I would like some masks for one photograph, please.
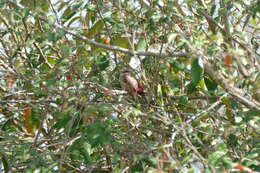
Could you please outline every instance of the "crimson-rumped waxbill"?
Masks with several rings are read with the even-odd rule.
[[[133,77],[132,72],[133,71],[129,68],[128,68],[121,70],[120,81],[121,87],[130,94],[134,96],[134,97],[139,96],[140,96],[145,99],[145,95],[144,88],[142,85],[141,86],[135,77]]]

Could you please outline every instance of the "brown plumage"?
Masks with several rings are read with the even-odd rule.
[[[120,77],[120,82],[122,89],[123,89],[129,93],[136,97],[138,95],[143,96],[141,97],[145,97],[144,88],[144,87],[140,85],[136,79],[132,76],[132,70],[130,69],[125,69],[123,70],[122,71]]]

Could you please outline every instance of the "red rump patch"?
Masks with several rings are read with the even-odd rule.
[[[144,87],[142,85],[138,85],[138,87],[136,93],[137,93],[142,96],[144,97],[145,95],[144,91]]]

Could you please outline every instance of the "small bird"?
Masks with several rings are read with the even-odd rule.
[[[145,96],[144,87],[138,83],[138,82],[132,75],[132,70],[128,68],[121,70],[120,81],[120,82],[122,89],[123,89],[134,96],[135,97],[140,96],[145,99]]]

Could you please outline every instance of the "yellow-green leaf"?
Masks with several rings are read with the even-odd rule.
[[[144,51],[145,50],[147,45],[147,41],[144,39],[140,39],[137,44],[136,46],[136,50],[139,51]]]
[[[91,27],[86,35],[88,37],[92,38],[103,29],[104,25],[105,24],[103,20],[100,20],[98,21]]]
[[[117,37],[113,37],[111,41],[111,44],[117,46],[129,49],[131,49],[131,47],[130,42],[128,37],[115,36]]]
[[[77,16],[73,18],[73,20],[72,18],[68,24],[68,27],[75,21],[81,18],[79,17],[81,16]]]

